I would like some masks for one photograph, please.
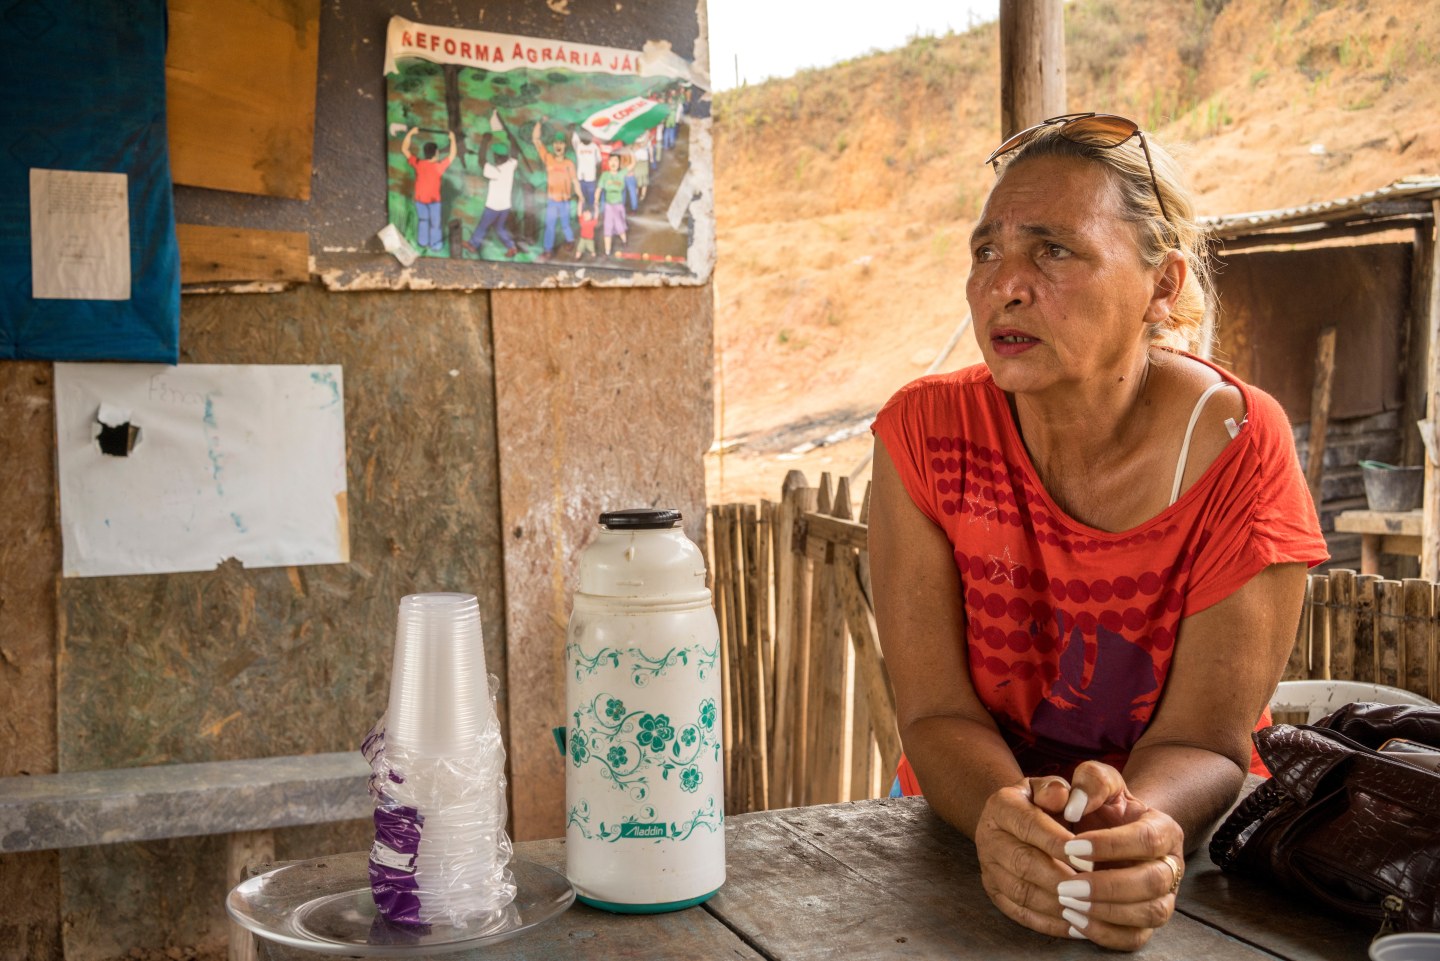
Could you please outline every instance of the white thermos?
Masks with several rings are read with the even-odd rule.
[[[567,722],[565,735],[567,872],[581,902],[620,913],[653,913],[683,909],[708,899],[725,880],[720,645],[702,553],[680,528],[681,514],[676,510],[636,509],[602,513],[598,535],[581,555],[565,652]]]

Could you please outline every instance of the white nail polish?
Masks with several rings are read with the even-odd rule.
[[[1058,899],[1062,907],[1071,908],[1081,912],[1088,912],[1091,906],[1091,902],[1067,896],[1060,896]]]
[[[1067,932],[1069,937],[1073,939],[1082,940],[1086,939],[1086,935],[1072,926]]]
[[[1072,856],[1067,857],[1069,862],[1077,871],[1086,872],[1094,871],[1094,862],[1092,861]]]
[[[1078,788],[1072,788],[1068,802],[1062,814],[1066,820],[1073,823],[1078,821],[1083,815],[1089,799],[1086,790]]]
[[[1064,848],[1064,853],[1068,855],[1088,858],[1093,855],[1093,844],[1090,840],[1082,839],[1075,839],[1065,843]]]
[[[1089,899],[1091,895],[1091,886],[1089,880],[1070,879],[1057,884],[1057,895],[1064,897],[1069,897],[1083,899]]]
[[[1062,913],[1062,917],[1069,922],[1074,928],[1083,929],[1087,927],[1089,922],[1088,916],[1072,909],[1067,908]]]

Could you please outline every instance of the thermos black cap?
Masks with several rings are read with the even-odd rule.
[[[681,511],[673,509],[635,508],[604,512],[599,516],[599,523],[604,527],[611,530],[648,530],[673,528],[682,520]]]

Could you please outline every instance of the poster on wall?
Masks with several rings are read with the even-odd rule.
[[[695,85],[690,65],[659,41],[631,50],[420,24],[396,17],[389,22],[386,57],[389,238],[385,245],[403,259],[436,258],[655,272],[703,273],[705,252],[698,250],[696,217],[709,217],[708,206],[695,202],[704,178],[691,169],[695,135],[688,110],[702,91]]]
[[[232,556],[248,568],[348,562],[349,555],[342,368],[334,365],[180,365],[56,363],[55,404],[64,577],[209,571]]]

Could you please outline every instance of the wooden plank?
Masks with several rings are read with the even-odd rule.
[[[182,284],[222,282],[306,282],[309,278],[309,237],[307,233],[258,230],[185,224],[176,224],[176,234],[180,257]]]
[[[816,511],[805,513],[804,518],[808,538],[836,544],[853,550],[868,550],[868,527],[856,521],[828,516],[823,513]]]
[[[1397,663],[1399,667],[1399,686],[1435,700],[1429,677],[1430,648],[1434,641],[1431,583],[1422,579],[1414,578],[1402,581],[1403,599],[1403,619],[1400,634],[1400,648],[1397,654]]]
[[[1330,572],[1331,631],[1326,679],[1355,680],[1356,656],[1356,621],[1357,617],[1356,572],[1340,569]]]
[[[1378,580],[1375,584],[1374,633],[1371,681],[1392,686],[1399,686],[1398,674],[1401,637],[1401,617],[1403,613],[1403,591],[1401,582],[1390,580]]]
[[[984,890],[973,843],[936,816],[923,799],[910,797],[787,810],[736,818],[728,838],[728,883],[705,906],[765,957],[793,961],[829,961],[837,957],[870,959],[941,958],[963,961],[1083,961],[1098,956],[1094,944],[1046,937],[1014,923],[994,908]],[[1274,961],[1272,955],[1180,913],[1158,930],[1143,950],[1145,961]],[[1330,958],[1362,958],[1368,932],[1345,932],[1339,921],[1297,899],[1275,894],[1270,903],[1295,917],[1290,927],[1300,932],[1314,918],[1337,945]],[[1260,882],[1227,878],[1237,898],[1263,886]],[[692,957],[718,957],[722,955],[694,953]],[[1308,957],[1297,944],[1298,957]]]
[[[303,200],[310,199],[318,60],[320,0],[168,0],[169,30],[166,61],[167,115],[172,177],[176,184]]]
[[[882,771],[893,771],[903,751],[897,729],[894,695],[885,669],[873,611],[861,592],[857,571],[854,577],[841,577],[840,594],[856,655],[857,673],[857,690],[862,691],[870,714],[872,728],[879,750]]]
[[[1336,328],[1331,326],[1322,330],[1316,344],[1306,477],[1313,503],[1318,511],[1322,502],[1321,483],[1334,376]]]
[[[1374,681],[1378,638],[1377,586],[1382,579],[1377,576],[1362,573],[1355,578],[1354,595],[1354,619],[1351,673],[1340,679],[1363,681]]]
[[[1349,510],[1339,513],[1334,520],[1334,528],[1337,532],[1387,535],[1420,536],[1423,529],[1423,512],[1419,510],[1396,512],[1365,510]]]
[[[429,961],[547,961],[578,959],[624,959],[628,961],[674,961],[680,959],[721,959],[728,961],[768,961],[737,934],[704,908],[659,913],[638,918],[634,915],[612,913],[577,902],[557,917],[525,931],[522,936],[453,954],[427,952],[418,956],[412,947],[385,956],[392,959],[408,957]],[[563,874],[566,870],[566,852],[563,838],[516,843],[514,856]],[[260,961],[319,961],[328,955],[262,940]]]
[[[563,654],[578,562],[602,511],[644,504],[681,509],[687,535],[698,544],[704,538],[705,494],[703,451],[712,443],[712,290],[711,286],[636,289],[496,290],[487,295],[493,314],[494,459],[473,454],[445,473],[477,492],[499,492],[504,570],[487,571],[482,587],[504,587],[504,636],[514,639],[506,651],[507,690],[518,693],[509,706],[507,747],[515,838],[556,837],[564,832],[564,760],[547,739],[522,733],[548,730],[565,716]],[[445,529],[458,515],[430,508],[405,537],[416,553],[391,559],[383,541],[371,549],[390,566],[429,579],[418,531]],[[468,408],[441,396],[415,409],[416,437],[445,436],[466,423]],[[429,308],[414,333],[439,356],[463,346],[474,351],[491,344],[473,324],[468,331],[433,335]],[[424,371],[438,386],[427,392],[454,391],[472,377],[469,365],[436,358]],[[412,315],[418,302],[410,293],[394,295],[395,308],[377,314],[393,341],[395,318]],[[371,384],[374,405],[392,406],[386,379],[376,375]],[[374,355],[385,337],[360,340],[342,326],[336,332]],[[415,473],[436,473],[421,450],[406,450]],[[374,296],[332,298],[365,309]],[[457,294],[455,298],[484,308],[486,297]],[[498,482],[481,480],[498,461]],[[406,495],[423,503],[423,486]],[[458,378],[437,375],[451,369],[463,371]]]
[[[795,526],[807,506],[803,502],[807,485],[803,473],[793,470],[788,472],[783,484],[775,532],[777,559],[776,565],[775,720],[771,743],[771,765],[770,778],[772,803],[778,806],[790,806],[799,800],[791,795],[791,765],[794,754],[797,717],[803,718],[795,677],[796,665],[795,658],[803,632],[803,621],[808,608],[808,597],[803,597],[804,558],[793,549]]]
[[[1429,693],[1427,695],[1431,700],[1440,701],[1440,583],[1432,583],[1431,609],[1432,613],[1428,628],[1428,662],[1427,673]]]
[[[0,365],[0,406],[6,411],[7,427],[0,434],[0,462],[6,465],[5,483],[0,484],[0,659],[0,699],[5,719],[0,725],[0,777],[46,774],[57,771],[57,662],[62,650],[57,643],[57,582],[61,543],[58,521],[53,365],[48,362],[9,360]],[[61,864],[55,851],[25,854],[0,855],[0,891],[7,894],[3,920],[18,956],[62,958]]]

